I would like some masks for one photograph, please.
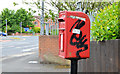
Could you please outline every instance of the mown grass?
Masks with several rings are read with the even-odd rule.
[[[14,37],[10,37],[10,39],[14,39],[19,40],[22,38]]]

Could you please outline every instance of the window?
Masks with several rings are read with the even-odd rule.
[[[35,25],[38,25],[38,22],[34,22]]]

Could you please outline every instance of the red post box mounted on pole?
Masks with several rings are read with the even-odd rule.
[[[89,58],[90,54],[90,20],[89,18],[85,13],[77,11],[63,11],[59,13],[59,20],[58,18],[59,24],[59,56],[63,58],[70,59],[76,59]]]

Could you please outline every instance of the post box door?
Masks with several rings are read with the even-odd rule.
[[[88,16],[84,13],[76,11],[72,12],[73,11],[69,12],[66,12],[66,18],[67,16],[66,21],[66,34],[65,32],[67,40],[66,43],[67,41],[67,45],[66,49],[67,47],[66,53],[66,55],[67,53],[66,58],[89,58],[90,41],[90,21]]]

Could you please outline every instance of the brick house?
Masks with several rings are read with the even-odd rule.
[[[35,18],[35,21],[33,21],[33,24],[35,24],[35,27],[40,27],[40,16],[35,16],[32,18]]]
[[[40,27],[40,23],[41,25],[40,20],[40,16],[36,16],[32,17],[35,18],[35,21],[33,21],[33,24],[35,24],[35,27]],[[52,19],[48,19],[48,20],[49,21],[44,23],[49,23],[49,27],[54,27],[55,23],[56,22],[52,22]],[[56,23],[56,25],[57,25],[57,24]],[[44,27],[45,29],[45,26]]]

